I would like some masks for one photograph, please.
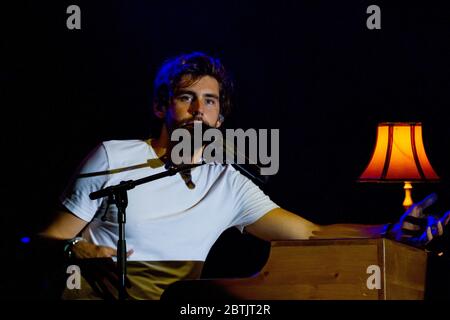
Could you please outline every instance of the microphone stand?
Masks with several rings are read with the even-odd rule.
[[[139,185],[166,177],[175,175],[176,173],[186,171],[205,164],[205,162],[201,162],[203,163],[176,166],[171,164],[166,171],[135,180],[121,181],[119,184],[111,186],[92,192],[89,196],[91,200],[107,197],[109,198],[110,202],[116,205],[118,210],[119,238],[117,242],[117,259],[119,282],[119,300],[126,300],[126,263],[127,259],[126,254],[125,226],[126,220],[126,209],[128,202],[127,191]]]

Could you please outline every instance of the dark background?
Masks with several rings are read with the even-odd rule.
[[[39,230],[50,218],[59,194],[76,166],[89,150],[103,140],[113,139],[146,138],[156,125],[151,113],[152,82],[158,67],[169,57],[195,50],[218,56],[233,74],[236,83],[235,110],[225,123],[228,128],[280,128],[280,170],[263,189],[280,206],[319,223],[355,222],[371,224],[397,220],[402,213],[403,188],[397,184],[360,184],[355,181],[368,163],[375,141],[377,123],[384,121],[422,121],[425,146],[431,163],[442,179],[441,183],[416,185],[412,196],[417,200],[435,190],[440,199],[428,212],[438,214],[450,209],[450,155],[447,110],[450,100],[450,13],[440,2],[372,1],[275,1],[265,4],[258,1],[20,1],[13,6],[2,5],[0,26],[1,34],[0,86],[2,162],[1,202],[2,248],[8,262],[7,270],[12,273],[18,265],[32,273],[34,265],[25,259],[27,246],[19,240]],[[268,255],[268,244],[230,229],[216,244],[207,260],[204,276],[248,276],[260,269]],[[73,3],[81,7],[81,30],[68,30],[66,8]],[[381,9],[381,30],[367,30],[367,6],[377,4]]]

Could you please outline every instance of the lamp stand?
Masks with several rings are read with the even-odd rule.
[[[406,212],[413,204],[413,202],[411,194],[412,192],[412,183],[408,181],[406,181],[405,180],[403,189],[405,190],[405,197],[403,202],[403,206]]]

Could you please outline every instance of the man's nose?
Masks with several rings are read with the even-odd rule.
[[[193,114],[203,114],[204,112],[204,102],[199,99],[194,99],[196,100],[192,101],[190,108],[190,112]]]

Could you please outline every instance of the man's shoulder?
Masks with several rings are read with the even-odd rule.
[[[146,160],[152,157],[153,153],[150,146],[143,140],[133,139],[135,140],[111,140],[103,141],[102,144],[106,152],[109,161],[112,167],[113,166],[128,164]]]
[[[102,144],[105,148],[112,149],[129,148],[147,146],[148,148],[148,144],[144,140],[136,139],[130,139],[126,140],[107,140],[102,142]]]

